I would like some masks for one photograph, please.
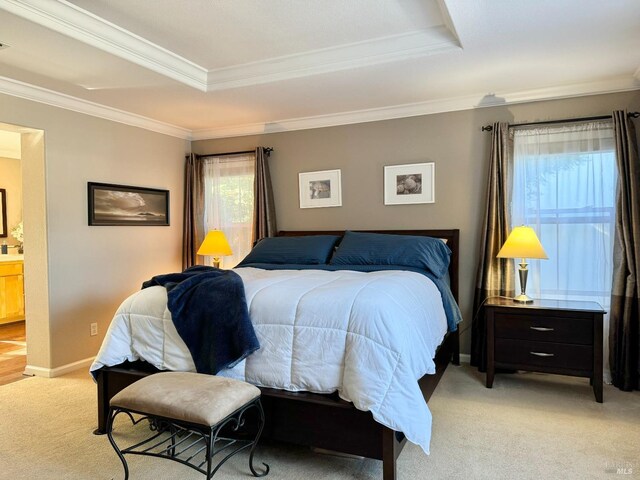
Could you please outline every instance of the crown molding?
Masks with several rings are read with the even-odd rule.
[[[354,124],[394,119],[469,109],[474,107],[478,100],[478,95],[474,96],[407,104],[402,105],[361,110],[283,120],[279,121],[197,130],[192,131],[192,140],[199,140],[263,134]]]
[[[57,32],[80,41],[199,90],[207,92],[261,84],[399,61],[461,49],[457,36],[446,26],[434,27],[430,29],[383,37],[321,49],[209,70],[79,7],[64,0],[2,0],[0,8]],[[444,19],[452,25],[445,6],[441,4]]]
[[[619,92],[640,90],[640,84],[628,75],[601,81],[515,92],[484,95],[480,94],[393,106],[282,120],[278,121],[194,130],[183,128],[138,115],[4,77],[0,77],[0,94],[5,94],[105,119],[188,140],[201,140],[263,134],[363,123],[433,114],[523,103]]]
[[[460,47],[463,48],[462,39],[458,33],[452,18],[450,10],[448,3],[452,0],[436,0],[442,16],[443,24],[449,31],[452,36],[456,39]]]
[[[577,97],[640,90],[640,83],[634,81],[633,77],[629,75],[623,75],[604,80],[598,81],[551,87],[508,93],[503,95],[508,104],[512,104]]]
[[[452,51],[461,50],[458,40],[445,26],[438,26],[430,29],[371,39],[364,41],[307,51],[302,53],[278,57],[217,69],[209,70],[207,91],[213,91],[261,84],[370,66]]]
[[[171,136],[189,140],[191,136],[190,130],[135,114],[78,98],[4,77],[0,77],[0,93],[9,95],[61,108],[137,127]]]
[[[200,66],[176,54],[68,2],[64,0],[3,0],[0,4],[0,8],[33,22],[146,68],[165,76],[202,91],[207,91],[207,70]]]
[[[481,94],[386,107],[291,119],[264,123],[260,123],[196,130],[192,131],[191,140],[200,140],[264,134],[363,123],[425,115],[530,102],[639,90],[640,86],[630,76],[623,76],[603,81],[515,92],[486,95]]]

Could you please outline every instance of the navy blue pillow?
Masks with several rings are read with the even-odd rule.
[[[238,266],[253,263],[286,264],[326,264],[328,261],[340,237],[333,235],[314,235],[310,236],[290,237],[270,237],[262,239],[242,261]]]
[[[418,268],[427,270],[438,278],[442,278],[447,272],[449,266],[451,251],[441,239],[421,236],[386,234],[355,232],[347,231],[340,244],[330,261],[331,265],[398,265]]]

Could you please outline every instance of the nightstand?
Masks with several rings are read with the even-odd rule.
[[[496,368],[532,371],[590,378],[597,403],[602,403],[603,375],[603,309],[598,303],[592,302],[549,300],[536,300],[530,304],[519,304],[510,299],[495,297],[486,301],[483,307],[486,314],[487,342],[487,360],[486,383],[487,389],[492,387]]]

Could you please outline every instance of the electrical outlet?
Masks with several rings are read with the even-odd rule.
[[[96,323],[91,323],[90,326],[90,335],[92,336],[96,336],[98,333],[98,324]]]

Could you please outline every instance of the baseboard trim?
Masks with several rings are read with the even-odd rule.
[[[25,367],[24,375],[31,376],[36,376],[50,378],[58,377],[82,368],[88,368],[94,361],[95,357],[91,357],[81,360],[51,369],[29,365]]]
[[[50,378],[58,377],[82,368],[88,368],[94,361],[95,357],[91,357],[58,367],[52,369],[28,365],[25,367],[24,375],[31,376],[36,376]],[[460,362],[466,364],[470,364],[470,355],[461,353],[460,356]]]

